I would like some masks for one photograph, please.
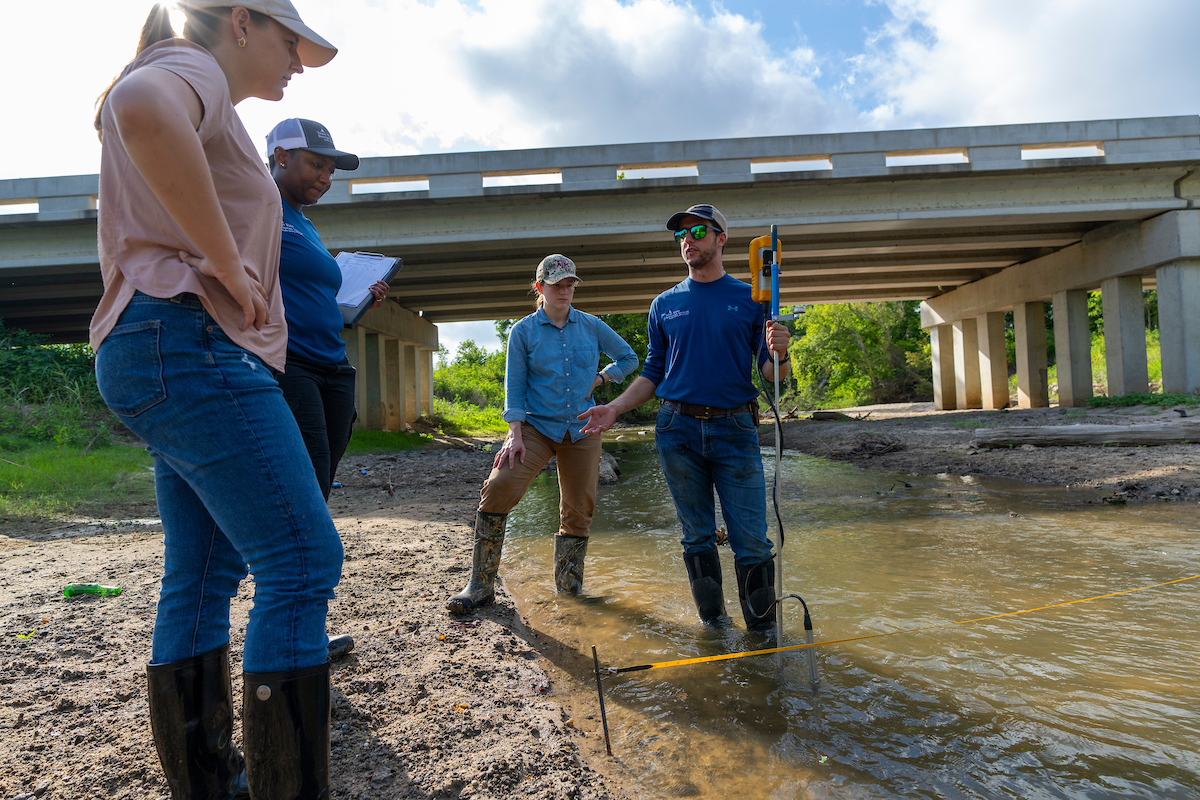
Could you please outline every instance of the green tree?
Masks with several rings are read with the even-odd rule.
[[[899,401],[932,395],[929,338],[921,329],[918,304],[914,302],[888,302],[812,306],[796,323],[798,336],[792,341],[791,352],[800,399],[810,404],[848,405]]]
[[[504,400],[505,351],[490,353],[470,339],[460,345],[454,359],[448,362],[448,354],[443,347],[439,349],[438,367],[434,371],[434,393],[436,397],[452,402],[472,404],[481,408],[488,407],[502,408]]]

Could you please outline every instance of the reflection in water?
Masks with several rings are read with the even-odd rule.
[[[1200,796],[1200,676],[1200,580],[1023,615],[818,648],[821,691],[810,694],[803,651],[783,658],[758,657],[608,677],[606,687],[614,750],[655,795],[746,798],[1037,797],[1090,798]],[[819,641],[949,623],[1146,586],[1200,573],[1196,506],[1180,504],[1121,507],[1085,505],[1092,493],[973,478],[871,473],[805,456],[785,453],[780,495],[786,531],[784,589],[806,597]],[[557,528],[557,488],[552,476],[540,477],[514,512],[501,573],[533,625],[578,651],[581,671],[588,668],[593,644],[606,664],[621,666],[764,648],[775,640],[734,628],[713,631],[698,623],[687,586],[674,512],[651,447],[638,443],[621,454],[622,485],[602,488],[586,564],[584,599],[558,598],[553,594],[551,533]],[[785,644],[803,641],[802,613],[797,603],[785,612]],[[727,606],[737,615],[731,552],[723,548]]]

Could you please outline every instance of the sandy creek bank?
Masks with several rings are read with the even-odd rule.
[[[343,580],[331,608],[329,630],[354,634],[357,648],[334,664],[332,770],[333,798],[564,798],[575,800],[642,797],[637,774],[605,754],[595,691],[583,657],[564,658],[555,642],[528,625],[504,590],[493,608],[461,620],[446,615],[443,601],[467,580],[475,502],[492,460],[482,440],[442,439],[423,451],[346,459],[330,508],[347,550]],[[5,668],[0,673],[0,798],[165,798],[166,789],[150,737],[143,680],[161,564],[161,530],[152,508],[134,506],[105,519],[10,520],[0,532],[0,654]],[[975,427],[1080,423],[1135,424],[1179,417],[1168,409],[934,412],[930,403],[847,410],[851,419],[837,422],[787,421],[784,447],[869,468],[901,472],[993,475],[1061,485],[1095,487],[1093,502],[1200,501],[1200,444],[1134,448],[1064,447],[980,451],[970,445]],[[233,605],[234,693],[240,692],[238,655],[253,588],[248,580]],[[125,587],[120,597],[63,598],[61,588],[69,582],[107,582]],[[773,445],[773,430],[763,426],[762,442]]]

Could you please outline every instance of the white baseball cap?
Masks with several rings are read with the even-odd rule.
[[[270,17],[302,38],[296,50],[304,67],[319,67],[328,63],[337,54],[337,48],[310,28],[301,20],[298,12],[290,0],[240,0],[235,4]],[[178,6],[184,10],[231,6],[230,0],[178,0]]]

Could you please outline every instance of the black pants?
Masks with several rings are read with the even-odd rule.
[[[277,376],[278,383],[297,422],[324,497],[328,500],[336,471],[350,438],[352,425],[357,416],[355,408],[355,371],[346,358],[340,364],[323,364],[298,357],[289,351],[285,371]]]

